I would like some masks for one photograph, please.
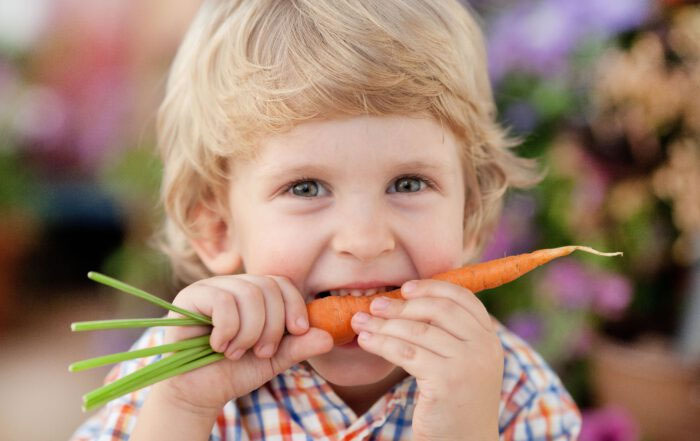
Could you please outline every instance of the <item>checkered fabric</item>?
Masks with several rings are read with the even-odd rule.
[[[282,440],[286,441],[317,440],[412,440],[411,422],[416,400],[417,384],[415,378],[410,376],[395,385],[364,414],[358,416],[336,395],[328,383],[304,363],[295,365],[250,394],[229,402],[222,409],[211,432],[210,441],[229,440]],[[526,343],[499,324],[498,332],[505,354],[505,365],[499,417],[500,440],[537,441],[576,440],[582,423],[579,410],[557,376],[541,357]],[[145,388],[112,401],[84,423],[73,436],[71,441],[106,441],[127,440],[135,424],[139,410],[150,388]],[[111,382],[157,360],[160,356],[120,363],[106,377],[106,382]],[[134,349],[163,344],[163,328],[151,328],[134,344]]]

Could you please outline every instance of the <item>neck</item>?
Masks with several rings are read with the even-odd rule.
[[[402,369],[398,367],[383,379],[376,383],[356,386],[342,386],[329,383],[336,394],[359,416],[363,414],[382,396],[393,386],[409,375]]]

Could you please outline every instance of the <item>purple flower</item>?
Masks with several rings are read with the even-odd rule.
[[[23,93],[14,120],[14,128],[21,139],[31,145],[33,149],[48,151],[57,148],[67,135],[69,128],[69,109],[64,97],[53,88],[41,85],[35,85],[26,88]]]
[[[596,313],[607,319],[617,319],[629,305],[632,295],[632,283],[626,278],[618,274],[610,273],[599,270],[590,270],[574,260],[566,259],[549,264],[543,273],[543,277],[539,280],[537,289],[552,298],[557,304],[569,309],[591,309]]]
[[[526,312],[516,312],[509,317],[506,321],[506,327],[524,340],[531,344],[537,344],[543,333],[543,323],[541,318],[537,314]]]
[[[579,263],[573,260],[566,260],[550,263],[546,269],[543,277],[539,283],[538,289],[549,295],[557,304],[569,309],[584,309],[589,307],[593,300],[594,293],[592,287],[594,280],[590,273]]]
[[[594,0],[585,2],[578,0],[551,0],[541,1],[518,2],[514,7],[503,14],[496,17],[491,25],[488,40],[491,74],[494,81],[498,81],[509,71],[518,70],[548,77],[562,73],[567,67],[567,58],[582,40],[592,37],[601,38],[608,38],[616,33],[638,26],[646,20],[651,10],[651,0]]]
[[[576,29],[576,24],[571,21],[571,17],[565,14],[566,10],[551,2],[541,2],[536,4],[528,3],[520,3],[515,7],[496,19],[492,25],[489,39],[489,61],[492,78],[496,81],[500,80],[508,71],[517,70],[543,75],[561,72],[565,66],[565,59],[578,39],[576,33],[570,30]]]
[[[96,167],[105,156],[119,146],[127,114],[128,107],[133,97],[129,93],[129,85],[126,80],[124,70],[117,66],[110,66],[104,68],[100,74],[88,79],[84,87],[84,92],[80,98],[74,122],[77,126],[77,131],[74,148],[82,164],[91,168]]]
[[[603,408],[584,411],[582,429],[579,437],[579,441],[638,441],[640,438],[640,431],[636,422],[630,414],[623,408],[612,406],[608,406]]]
[[[555,0],[563,6],[574,19],[578,21],[587,34],[597,34],[601,37],[605,38],[611,35],[637,27],[644,23],[650,15],[652,4],[651,0],[589,0],[585,2],[574,0]]]
[[[619,318],[628,306],[632,297],[632,285],[628,279],[618,274],[612,274],[604,276],[598,277],[593,285],[594,297],[593,308],[597,313],[606,318],[611,319]]]

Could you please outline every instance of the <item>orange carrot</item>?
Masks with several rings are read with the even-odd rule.
[[[622,252],[608,253],[603,253],[584,246],[566,246],[552,249],[543,249],[528,253],[501,258],[466,266],[434,275],[432,279],[447,281],[458,285],[476,293],[480,291],[500,286],[517,278],[537,267],[557,258],[571,254],[575,249],[603,256],[613,256],[622,255]],[[355,333],[350,324],[351,316],[360,311],[369,312],[369,306],[373,299],[383,296],[398,299],[402,298],[400,289],[363,297],[347,296],[330,296],[310,302],[307,306],[310,326],[320,328],[329,332],[333,338],[336,345],[348,343],[354,339]]]

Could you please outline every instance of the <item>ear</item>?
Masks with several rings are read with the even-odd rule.
[[[225,217],[203,204],[199,204],[193,212],[193,219],[195,227],[195,236],[190,238],[190,243],[199,257],[208,269],[215,275],[235,274],[242,264],[242,257],[231,234],[230,221]]]

